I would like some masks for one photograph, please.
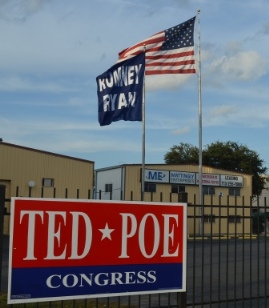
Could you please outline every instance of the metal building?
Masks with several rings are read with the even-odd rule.
[[[251,233],[251,219],[252,175],[234,172],[203,166],[202,173],[203,205],[208,205],[205,207],[199,204],[199,165],[181,165],[151,164],[145,166],[145,174],[144,201],[169,202],[187,201],[188,205],[188,217],[201,218],[197,226],[193,221],[199,221],[199,219],[188,220],[188,230],[189,234],[199,233],[202,224],[203,231],[206,233],[220,234],[227,234],[227,225],[229,225],[229,234],[236,233]],[[137,201],[141,200],[141,178],[142,170],[140,164],[124,164],[117,166],[99,169],[95,170],[95,198],[107,200],[124,200],[128,201],[132,200]],[[224,218],[221,223],[214,218],[221,215]],[[210,224],[211,229],[207,230]],[[248,220],[243,218],[248,216]],[[213,221],[213,228],[211,223]]]
[[[94,170],[94,162],[49,152],[12,144],[4,142],[0,142],[0,184],[5,185],[6,197],[8,199],[12,197],[33,197],[56,198],[92,198],[93,192]],[[8,216],[5,216],[4,233],[8,233]],[[10,204],[6,202],[6,212],[10,213]]]

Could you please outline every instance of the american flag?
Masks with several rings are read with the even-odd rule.
[[[195,73],[194,38],[194,32],[195,16],[185,22],[158,33],[124,50],[119,53],[119,61],[120,61],[138,54],[144,52],[146,53],[146,68],[145,73],[146,75],[169,74],[186,74]]]

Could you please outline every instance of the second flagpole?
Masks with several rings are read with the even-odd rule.
[[[145,73],[144,71],[143,86],[143,91],[142,110],[142,164],[141,181],[141,201],[144,201],[145,180]],[[146,45],[144,45],[144,51],[146,54]]]
[[[203,197],[202,176],[202,107],[201,86],[201,45],[200,40],[201,42],[200,33],[200,10],[197,10],[198,28],[198,115],[199,121],[198,119],[199,125],[199,209],[200,223],[199,232],[201,236],[203,233]]]

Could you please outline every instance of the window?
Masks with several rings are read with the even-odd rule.
[[[144,190],[146,192],[156,192],[156,184],[154,183],[145,183]]]
[[[105,184],[105,192],[112,192],[112,184]]]
[[[45,187],[54,187],[54,179],[50,178],[43,178],[42,181],[42,186]]]
[[[209,186],[203,186],[203,195],[215,195],[215,187]]]
[[[176,193],[185,192],[185,186],[174,184],[172,184],[171,187],[171,193]]]
[[[228,222],[231,223],[241,223],[241,216],[239,215],[229,215],[228,218]]]
[[[229,195],[232,196],[240,196],[240,188],[238,188],[230,187],[229,190]]]
[[[215,222],[215,215],[204,215],[203,218],[203,222],[206,223],[211,223]]]

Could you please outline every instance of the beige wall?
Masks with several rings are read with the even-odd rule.
[[[130,201],[130,192],[133,190],[134,200],[139,200],[141,196],[141,188],[140,175],[141,165],[126,165],[125,199]],[[244,182],[243,187],[241,190],[241,194],[248,203],[250,199],[252,194],[252,176],[250,175],[222,170],[209,167],[203,166],[202,171],[204,173],[218,174],[229,175],[234,175],[243,176]],[[146,165],[145,168],[147,169],[166,170],[171,171],[198,172],[198,165],[168,165],[162,164],[160,165]],[[187,194],[188,192],[188,201],[192,203],[197,203],[199,202],[199,189],[198,185],[185,185]],[[159,198],[161,191],[165,200],[170,200],[171,184],[163,184],[157,183],[157,189],[155,198]],[[223,199],[227,196],[229,191],[228,187],[215,187],[215,194],[213,197],[213,203],[219,202],[219,193],[222,192],[223,194]],[[211,202],[211,196],[205,196],[205,202]],[[150,193],[145,193],[145,198],[150,200]],[[177,197],[176,193],[174,197],[172,195],[173,201],[177,202]],[[237,205],[242,205],[242,201],[238,199],[239,204]],[[195,201],[195,195],[196,197],[196,202]]]
[[[73,198],[88,199],[90,190],[92,198],[93,186],[94,162],[86,160],[78,159],[62,155],[9,144],[4,142],[0,142],[0,184],[6,185],[6,198],[14,197],[18,194],[19,197],[28,197],[30,192],[32,197],[40,197],[51,198]],[[42,187],[42,178],[50,178],[54,179],[54,187]],[[30,191],[28,183],[30,180],[35,182],[35,186]],[[8,202],[6,205],[9,211],[9,206]],[[6,222],[4,228],[8,228]]]
[[[228,175],[237,175],[243,177],[243,186],[241,189],[241,196],[237,197],[229,196],[229,187],[215,187],[215,196],[204,195],[204,208],[202,208],[202,213],[208,215],[214,215],[222,218],[217,218],[213,224],[209,223],[203,223],[204,234],[210,234],[212,233],[217,235],[222,234],[245,234],[251,232],[251,214],[250,203],[252,192],[252,176],[244,174],[203,166],[202,172],[206,173]],[[197,234],[201,229],[201,219],[199,218],[201,211],[201,207],[199,207],[199,185],[184,185],[188,196],[188,215],[195,217],[188,220],[188,234]],[[126,172],[125,189],[125,200],[141,200],[141,188],[140,175],[141,165],[125,165]],[[164,202],[178,202],[178,194],[171,194],[171,184],[156,183],[156,193],[144,193],[144,201],[154,201],[158,202],[162,200]],[[148,165],[144,167],[147,169],[192,172],[198,172],[198,165],[163,165]],[[228,215],[237,215],[241,217],[241,223],[228,223]],[[219,196],[221,191],[222,197]]]

